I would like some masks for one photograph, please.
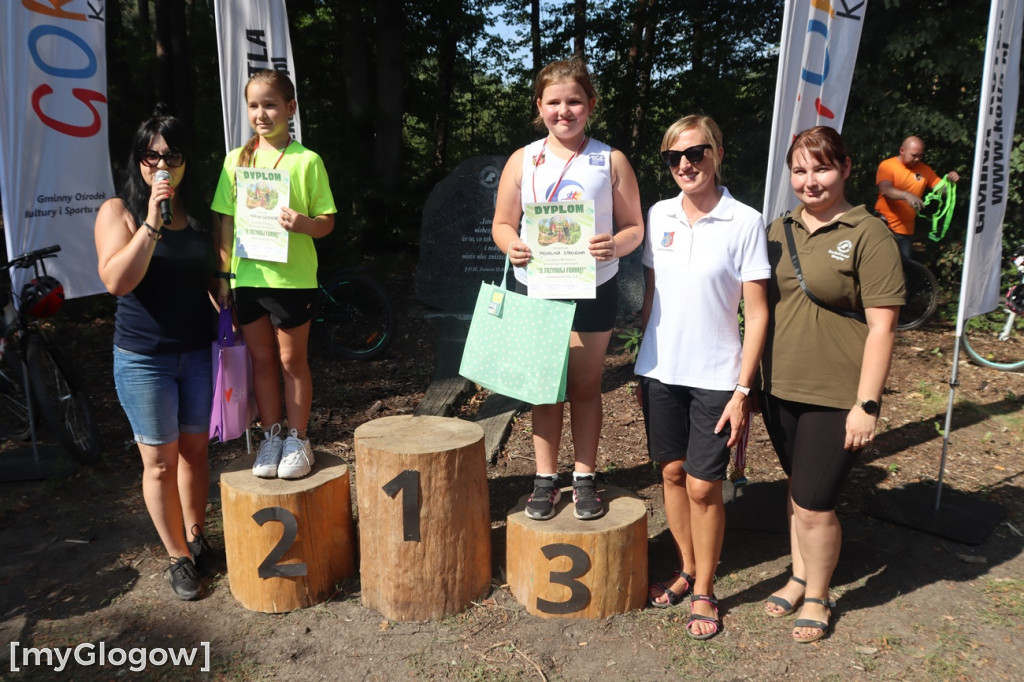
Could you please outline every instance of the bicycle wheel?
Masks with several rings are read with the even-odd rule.
[[[1019,315],[1015,315],[1002,305],[998,310],[966,320],[962,339],[964,348],[969,358],[977,364],[993,369],[1005,371],[1024,371],[1024,319]]]
[[[320,287],[320,300],[316,318],[322,334],[330,347],[345,359],[366,360],[378,357],[385,351],[392,341],[395,321],[394,309],[383,288],[369,277],[354,273],[342,273]]]
[[[903,260],[903,267],[906,285],[906,303],[900,310],[897,326],[897,330],[909,330],[918,328],[926,322],[934,313],[937,307],[939,290],[937,281],[933,274],[923,265],[913,260]]]
[[[81,385],[71,367],[57,347],[46,341],[39,332],[26,336],[26,359],[29,369],[33,396],[45,421],[66,451],[79,461],[85,463],[95,462],[98,457],[98,437],[94,418],[88,395],[81,389]]]
[[[24,365],[20,359],[8,348],[3,360],[3,364],[0,368],[0,438],[15,441],[22,441],[28,439],[30,434],[30,427],[27,401],[24,389],[23,369]]]

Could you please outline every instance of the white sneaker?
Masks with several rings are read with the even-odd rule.
[[[298,438],[296,429],[291,429],[289,436],[284,439],[282,458],[277,470],[278,476],[283,479],[297,479],[307,475],[311,472],[314,459],[309,440]]]
[[[254,476],[264,478],[273,478],[278,476],[280,461],[281,463],[284,442],[279,435],[281,428],[280,424],[274,424],[269,432],[264,432],[264,439],[260,444],[252,470]]]

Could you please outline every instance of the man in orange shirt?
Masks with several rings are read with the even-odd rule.
[[[925,146],[920,137],[910,136],[903,141],[898,155],[885,160],[879,165],[876,175],[876,183],[879,193],[875,208],[885,219],[896,237],[902,257],[907,261],[911,258],[917,210],[922,206],[922,198],[926,190],[933,188],[942,180],[932,168],[922,162]],[[959,174],[951,170],[946,176],[952,182],[958,182]]]

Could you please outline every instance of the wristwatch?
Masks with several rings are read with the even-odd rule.
[[[734,391],[737,391],[741,393],[745,396],[749,396],[750,392],[750,387],[744,386],[737,383],[734,388]]]
[[[879,401],[871,400],[858,401],[859,406],[867,415],[878,415],[880,408]]]

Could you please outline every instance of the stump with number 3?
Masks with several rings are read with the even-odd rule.
[[[648,585],[647,512],[645,503],[624,489],[599,484],[598,490],[609,511],[600,519],[583,521],[573,518],[572,488],[564,488],[554,518],[544,521],[531,520],[525,515],[526,495],[509,513],[507,523],[507,577],[513,595],[531,614],[543,617],[582,618],[598,619],[644,607]]]
[[[359,533],[362,603],[394,621],[439,619],[461,611],[489,590],[491,578],[490,519],[483,431],[478,424],[458,419],[429,416],[396,416],[377,419],[359,426],[355,431],[356,477]]]

